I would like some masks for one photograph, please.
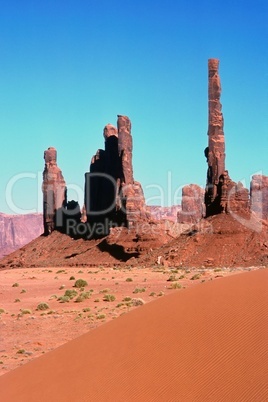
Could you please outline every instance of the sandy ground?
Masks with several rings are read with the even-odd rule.
[[[157,401],[188,402],[196,401],[227,402],[240,401],[247,402],[268,400],[268,268],[210,280],[215,273],[204,274],[205,283],[175,291],[171,294],[158,298],[67,343],[51,352],[0,377],[1,402],[26,402],[117,401]],[[154,289],[164,289],[169,273],[154,272],[154,281],[146,281],[147,287],[153,282],[152,287],[145,292],[143,297]],[[145,271],[132,270],[133,285],[142,283]],[[116,276],[110,271],[102,271],[99,278],[106,278],[107,283],[112,284],[111,276]],[[119,272],[116,281],[124,288],[127,272]],[[52,328],[47,328],[47,339]],[[119,299],[122,292],[116,292]],[[103,286],[100,280],[99,289]],[[82,318],[77,324],[81,325]],[[199,279],[191,282],[197,283]]]
[[[225,269],[181,270],[156,266],[152,268],[122,268],[118,267],[110,268],[97,267],[93,268],[45,268],[13,269],[0,271],[0,376],[87,332],[136,308],[135,304],[143,304],[174,292],[180,292],[185,288],[236,273],[241,272],[246,269],[235,270]],[[74,287],[77,278],[86,280],[87,284],[83,289]],[[72,299],[61,298],[66,292],[71,290],[77,293]],[[46,310],[38,309],[39,305],[46,303]],[[77,301],[78,295],[82,295],[82,302]],[[114,295],[115,301],[104,301],[105,297],[112,300]]]

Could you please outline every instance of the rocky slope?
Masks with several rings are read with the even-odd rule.
[[[121,265],[147,267],[159,265],[178,268],[185,267],[197,267],[201,268],[266,266],[268,265],[268,223],[264,221],[260,222],[249,216],[244,218],[240,217],[240,221],[229,214],[219,214],[200,221],[199,224],[187,230],[185,225],[179,226],[181,230],[186,229],[183,233],[174,238],[170,231],[156,223],[152,223],[146,228],[147,233],[134,234],[125,228],[115,228],[108,237],[96,240],[73,239],[66,235],[55,231],[49,236],[41,236],[25,246],[4,258],[0,262],[0,269],[4,269],[20,267],[79,266],[117,266]],[[178,227],[177,223],[172,225]]]

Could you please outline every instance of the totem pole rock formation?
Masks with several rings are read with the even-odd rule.
[[[250,195],[251,211],[255,213],[257,215],[258,219],[261,219],[268,220],[268,177],[263,175],[253,175],[252,178],[250,186]]]
[[[220,212],[220,204],[218,190],[220,176],[225,172],[225,143],[223,127],[224,124],[222,112],[221,113],[222,106],[220,102],[221,90],[221,85],[218,71],[219,65],[219,59],[208,59],[208,111],[209,109],[208,118],[208,146],[205,150],[205,155],[207,159],[208,166],[207,177],[207,183],[205,196],[206,212],[207,216]]]
[[[44,153],[45,165],[43,173],[43,182],[42,186],[43,196],[43,210],[44,228],[44,232],[46,235],[51,233],[56,227],[56,223],[55,220],[57,211],[64,207],[66,203],[66,185],[61,171],[57,165],[57,152],[55,148],[49,147]]]
[[[220,102],[221,88],[220,78],[218,73],[219,63],[219,59],[208,59],[208,107],[209,111],[208,116],[208,146],[205,150],[205,155],[208,163],[207,180],[205,195],[206,216],[214,215],[223,212],[232,212],[237,213],[240,211],[249,211],[249,193],[247,189],[243,187],[242,183],[237,184],[230,179],[228,171],[225,168],[225,143],[223,127],[224,124],[221,110],[222,106]]]
[[[191,184],[183,187],[182,192],[182,196],[181,211],[179,211],[177,215],[177,219],[178,223],[188,223],[192,224],[197,223],[205,216],[204,194],[204,190],[199,186],[195,184]]]
[[[142,219],[146,219],[146,212],[144,196],[140,183],[134,181],[133,175],[132,158],[132,146],[131,123],[128,117],[124,116],[118,115],[117,128],[110,124],[106,125],[103,132],[105,143],[105,150],[99,149],[91,161],[90,168],[90,172],[85,174],[85,209],[88,223],[92,224],[101,223],[105,229],[105,234],[109,233],[109,228],[113,226],[122,226],[133,227],[138,220]]]

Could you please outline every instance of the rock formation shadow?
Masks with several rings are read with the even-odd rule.
[[[138,252],[127,253],[122,245],[114,244],[108,244],[107,240],[105,239],[100,243],[99,243],[97,247],[98,247],[100,251],[109,253],[112,256],[118,260],[124,262],[128,261],[131,257],[138,258],[141,254]]]

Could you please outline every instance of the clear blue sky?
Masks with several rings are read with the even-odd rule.
[[[142,183],[148,203],[168,205],[181,202],[174,196],[181,186],[190,182],[205,186],[207,165],[202,151],[207,145],[207,59],[219,57],[227,157],[226,164],[233,181],[244,180],[248,187],[251,175],[259,171],[268,176],[268,0],[164,0],[16,0],[0,0],[0,118],[1,150],[0,211],[10,213],[42,209],[41,176],[44,166],[43,153],[50,145],[58,149],[58,164],[69,187],[69,199],[77,198],[76,190],[82,194],[84,183],[84,173],[88,170],[91,157],[103,144],[102,128],[108,123],[116,124],[117,114],[125,114],[131,118],[134,146],[134,178]]]

